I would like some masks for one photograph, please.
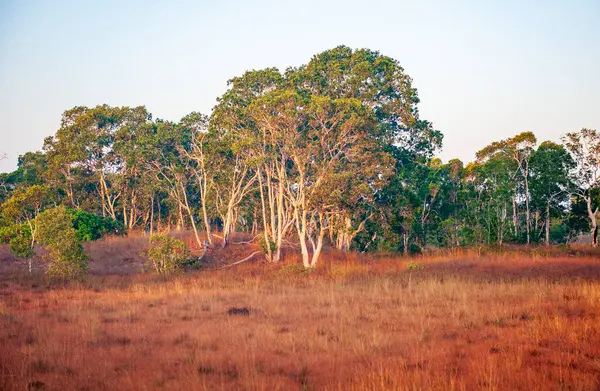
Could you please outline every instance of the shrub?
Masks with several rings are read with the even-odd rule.
[[[310,268],[306,268],[301,264],[292,264],[282,265],[278,272],[280,274],[286,276],[301,275],[310,273],[312,271]]]
[[[424,266],[418,264],[413,261],[411,261],[408,265],[408,270],[412,272],[413,271],[423,270],[424,268]]]
[[[43,257],[49,264],[48,273],[51,277],[65,280],[82,276],[87,273],[87,257],[73,227],[73,217],[64,206],[59,206],[42,212],[36,219],[38,227],[38,241],[50,251]]]
[[[11,251],[16,258],[24,259],[28,261],[28,270],[30,274],[32,271],[32,259],[35,254],[35,249],[32,238],[31,231],[28,225],[24,224],[15,230],[15,236],[10,240],[9,244]]]
[[[259,241],[259,248],[263,253],[268,254],[269,246],[272,254],[275,251],[276,247],[276,243],[271,241],[269,241],[269,245],[267,248],[267,242],[264,237],[264,236],[261,235]]]
[[[14,236],[10,240],[9,244],[12,252],[16,257],[24,259],[30,258],[34,256],[34,248],[32,244],[32,238],[30,230],[25,224],[21,226],[16,228]]]
[[[92,241],[97,240],[108,234],[114,233],[115,234],[122,232],[122,224],[119,222],[111,218],[107,218],[79,209],[69,210],[69,214],[73,217],[73,226],[77,234],[77,238],[81,241]]]
[[[150,247],[144,255],[147,259],[150,266],[158,273],[170,273],[175,271],[180,268],[189,257],[189,249],[182,240],[170,237],[168,234],[162,233],[151,235],[150,240]]]

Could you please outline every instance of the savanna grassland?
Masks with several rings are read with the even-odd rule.
[[[165,277],[140,272],[139,254],[148,240],[142,237],[105,239],[85,245],[90,257],[90,276],[84,281],[50,285],[39,271],[28,277],[25,265],[11,260],[7,249],[2,249],[0,284],[0,390],[144,390],[153,389],[176,390],[232,389],[249,390],[410,390],[419,389],[444,390],[478,389],[493,390],[597,390],[600,386],[600,264],[597,254],[562,250],[548,252],[514,249],[507,254],[462,252],[454,255],[402,258],[340,253],[325,250],[321,266],[309,273],[298,267],[301,258],[290,250],[283,263],[273,265],[255,259],[234,267],[209,270],[227,259],[215,259],[202,270]],[[252,245],[231,245],[228,256],[232,262],[254,251]]]

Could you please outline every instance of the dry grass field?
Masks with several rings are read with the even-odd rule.
[[[544,255],[514,251],[506,255],[465,253],[448,256],[413,258],[424,269],[408,271],[408,259],[325,253],[322,266],[309,274],[298,269],[294,253],[287,256],[287,265],[268,265],[258,260],[227,269],[198,271],[165,278],[139,272],[144,237],[110,239],[88,245],[91,275],[86,281],[60,286],[48,284],[39,273],[27,277],[23,265],[11,260],[5,248],[0,250],[0,389],[5,390],[473,390],[600,390],[600,260],[592,253],[580,257],[563,251]],[[253,251],[253,247],[237,245],[220,262],[236,260]]]

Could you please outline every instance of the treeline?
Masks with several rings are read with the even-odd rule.
[[[44,141],[42,151],[21,155],[15,172],[0,175],[1,189],[0,199],[3,203],[37,185],[50,189],[35,206],[36,214],[51,206],[64,205],[73,210],[83,210],[120,223],[124,231],[138,229],[153,232],[169,229],[192,229],[199,246],[204,246],[202,232],[211,245],[227,246],[234,231],[245,231],[257,235],[268,260],[278,261],[286,239],[299,242],[304,266],[315,267],[325,242],[342,250],[416,252],[428,246],[445,247],[502,245],[506,243],[569,243],[582,232],[592,232],[594,247],[598,241],[596,219],[600,202],[600,133],[587,129],[565,135],[564,143],[539,142],[529,131],[495,143],[478,152],[476,161],[465,165],[456,159],[444,164],[433,155],[442,145],[442,134],[419,115],[417,90],[397,61],[370,50],[340,47],[315,55],[308,64],[281,72],[274,68],[248,72],[229,81],[229,90],[219,98],[210,116],[192,112],[176,123],[153,118],[145,107],[74,107],[63,114],[60,129]],[[1,223],[6,226],[16,223],[7,214]],[[213,232],[219,231],[217,244]]]

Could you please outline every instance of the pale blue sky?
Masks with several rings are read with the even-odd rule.
[[[248,70],[272,66],[281,68],[308,62],[313,54],[343,44],[353,48],[368,47],[399,60],[419,90],[421,115],[444,133],[444,147],[440,157],[472,160],[475,152],[489,142],[531,129],[540,139],[558,140],[562,134],[585,127],[600,128],[600,1],[379,1],[206,1],[66,1],[0,0],[0,150],[8,154],[9,160],[0,163],[0,172],[14,170],[18,154],[41,149],[43,138],[56,132],[63,111],[77,105],[146,105],[155,117],[177,120],[191,111],[209,112],[225,89],[227,80]]]

